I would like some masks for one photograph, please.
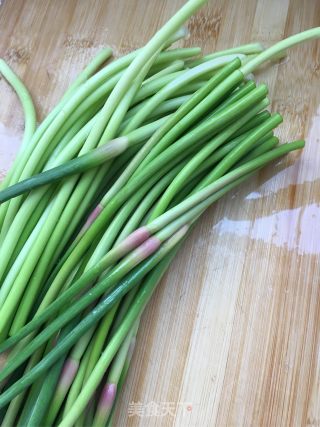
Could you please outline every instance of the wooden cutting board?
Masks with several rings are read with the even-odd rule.
[[[240,189],[230,194],[210,209],[195,229],[167,274],[143,317],[131,370],[118,408],[115,426],[320,426],[320,105],[320,42],[311,42],[291,50],[288,57],[281,64],[264,68],[256,77],[269,84],[272,109],[284,115],[284,123],[278,131],[282,141],[306,137],[306,148],[267,168]],[[143,45],[150,37],[182,4],[183,0],[0,0],[0,54],[23,79],[33,95],[41,119],[56,102],[69,83],[102,46],[110,45],[117,56]],[[320,25],[320,0],[209,0],[209,4],[189,22],[190,38],[185,45],[200,46],[208,52],[258,40],[268,45],[284,37],[308,28]],[[23,120],[19,104],[10,88],[0,80],[0,158],[2,174],[8,168],[21,139]]]

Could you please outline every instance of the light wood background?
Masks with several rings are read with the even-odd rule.
[[[285,121],[278,133],[283,140],[305,137],[307,145],[303,152],[295,154],[266,169],[248,183],[213,206],[202,219],[179,255],[154,296],[143,318],[131,371],[116,415],[115,426],[320,426],[320,147],[320,43],[313,42],[293,49],[281,64],[266,68],[256,76],[269,84],[273,110],[282,113]],[[24,80],[33,95],[41,118],[48,112],[77,73],[102,46],[110,45],[118,55],[143,45],[161,24],[176,11],[183,0],[0,0],[0,53]],[[191,36],[186,45],[199,45],[207,52],[253,41],[260,41],[268,45],[286,36],[320,24],[320,0],[209,0],[209,4],[189,22]],[[19,105],[12,91],[0,80],[0,142],[1,172],[5,172],[19,143],[23,127],[23,120]],[[128,409],[139,409],[144,408],[173,406],[176,415],[129,417]]]

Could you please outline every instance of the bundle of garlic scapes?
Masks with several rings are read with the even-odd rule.
[[[0,402],[2,425],[57,425],[64,427],[75,425],[110,426],[116,401],[127,374],[141,315],[153,292],[193,225],[210,205],[268,163],[289,152],[304,147],[303,141],[281,144],[272,131],[283,121],[279,114],[268,112],[268,87],[246,78],[262,64],[298,43],[320,37],[320,28],[315,28],[288,38],[265,50],[257,42],[201,57],[199,48],[170,48],[174,42],[185,36],[181,26],[206,1],[189,0],[155,35],[144,47],[106,65],[112,50],[104,49],[82,72],[57,105],[37,128],[32,99],[23,84],[4,62],[0,60],[0,72],[16,90],[25,112],[25,132],[21,148],[12,168],[3,182],[0,193],[0,319],[1,385]]]

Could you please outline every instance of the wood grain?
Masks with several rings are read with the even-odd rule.
[[[115,426],[320,426],[320,285],[320,148],[320,43],[313,42],[293,49],[281,64],[266,68],[257,75],[258,80],[268,82],[273,109],[283,114],[285,120],[279,132],[282,140],[306,138],[307,144],[303,152],[291,156],[267,169],[210,209],[195,229],[159,287],[143,317],[131,370],[116,415]],[[0,8],[0,55],[5,58],[26,83],[35,99],[40,119],[53,106],[75,75],[102,46],[110,45],[118,55],[143,45],[155,31],[182,4],[183,0],[14,0],[2,0]],[[207,52],[257,40],[267,45],[289,35],[320,24],[320,0],[209,0],[208,4],[188,23],[191,34],[188,45],[199,45]],[[23,119],[15,95],[0,79],[0,142],[1,168],[6,170],[22,133]],[[128,416],[130,402],[161,405],[172,403],[176,410],[174,415],[148,417]]]

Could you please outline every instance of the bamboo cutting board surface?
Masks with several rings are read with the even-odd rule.
[[[211,208],[196,227],[156,292],[142,320],[132,367],[118,408],[115,426],[320,426],[320,138],[320,42],[312,42],[293,49],[281,64],[264,68],[256,77],[269,85],[272,109],[284,115],[284,123],[278,131],[282,141],[306,137],[306,148],[267,168]],[[0,53],[24,81],[32,93],[41,119],[57,101],[69,83],[102,46],[110,45],[117,56],[143,45],[150,37],[182,4],[183,0],[0,0]],[[209,4],[188,23],[191,35],[185,46],[200,46],[207,52],[254,41],[269,45],[284,37],[308,28],[320,25],[320,0],[209,0]],[[19,144],[23,130],[23,119],[17,99],[4,81],[0,79],[0,151],[1,173],[5,173]]]

